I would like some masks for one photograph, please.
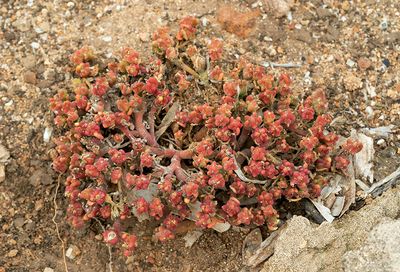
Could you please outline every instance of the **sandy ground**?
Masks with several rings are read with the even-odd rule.
[[[53,198],[58,178],[51,169],[48,152],[53,143],[43,141],[44,131],[52,128],[51,114],[48,109],[48,98],[62,88],[68,88],[69,74],[66,68],[69,54],[83,45],[91,45],[97,52],[110,55],[126,45],[136,48],[145,54],[150,54],[148,43],[152,32],[161,25],[175,25],[180,18],[186,15],[194,15],[200,18],[206,35],[222,38],[225,42],[225,48],[231,58],[244,54],[255,62],[300,63],[302,67],[289,69],[281,68],[293,76],[295,90],[300,93],[308,93],[319,86],[325,88],[329,96],[331,113],[336,119],[335,128],[347,137],[351,128],[358,129],[393,125],[392,132],[388,137],[373,135],[376,150],[375,163],[377,181],[391,172],[400,164],[399,116],[400,112],[399,46],[400,42],[400,3],[396,1],[337,1],[331,0],[296,1],[291,10],[291,17],[276,18],[276,13],[269,9],[264,1],[223,1],[219,0],[201,1],[136,1],[12,1],[0,0],[0,142],[12,154],[6,167],[6,179],[0,183],[0,271],[42,271],[47,267],[62,272],[63,266],[60,246],[51,219],[54,213]],[[231,231],[221,234],[206,232],[191,249],[186,249],[182,238],[163,245],[153,243],[143,227],[143,242],[136,255],[128,261],[113,253],[114,271],[238,271],[242,269],[241,246],[245,232]],[[109,258],[107,248],[95,238],[100,228],[95,224],[85,233],[78,233],[63,222],[64,206],[62,187],[57,197],[60,208],[57,212],[61,235],[66,241],[67,248],[73,245],[79,249],[80,255],[67,263],[71,271],[105,271]],[[255,23],[248,25],[249,35],[244,38],[228,32],[217,21],[218,9],[227,3],[232,7],[242,11],[260,11]]]

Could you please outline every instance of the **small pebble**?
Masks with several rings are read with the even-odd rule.
[[[344,11],[348,11],[349,10],[351,5],[350,6],[349,0],[348,2],[347,0],[343,2],[341,7]]]
[[[112,37],[110,36],[104,36],[103,35],[102,40],[106,42],[111,42],[112,41]]]
[[[360,58],[357,63],[358,63],[358,67],[362,70],[366,70],[370,67],[372,63],[371,62],[368,58]]]
[[[12,100],[8,101],[8,102],[4,104],[5,108],[8,108],[12,106],[14,102],[15,101]]]
[[[42,271],[45,272],[54,272],[54,269],[50,268],[51,267],[47,267]]]
[[[14,222],[13,220],[15,227],[20,228],[25,224],[25,219],[23,217],[19,217],[15,219],[14,218]]]
[[[31,71],[28,71],[24,73],[23,77],[25,82],[31,84],[35,84],[36,82],[36,75],[35,73]]]
[[[369,119],[373,117],[373,111],[372,107],[368,106],[367,106],[365,110],[367,114],[367,118]]]
[[[388,22],[386,18],[382,20],[380,24],[380,28],[383,30],[387,30],[388,26]]]
[[[43,141],[46,143],[48,143],[50,140],[52,134],[53,128],[51,127],[46,127],[44,131],[43,137]]]
[[[40,44],[36,42],[32,42],[31,45],[31,46],[33,49],[37,49],[40,48]]]
[[[385,145],[385,140],[384,139],[380,139],[377,141],[377,145],[381,146]]]
[[[139,35],[140,40],[143,42],[148,42],[149,40],[149,34],[147,33],[141,32]]]
[[[70,9],[74,8],[75,4],[76,3],[70,2],[68,2],[67,5],[68,8]]]
[[[11,258],[15,257],[18,253],[18,250],[14,249],[10,251],[9,251],[7,255],[7,256]]]
[[[393,99],[400,99],[400,83],[398,84],[393,88],[388,89],[386,93],[387,96]]]
[[[201,18],[202,26],[205,27],[206,27],[208,23],[208,19],[204,17]]]
[[[354,67],[355,63],[353,60],[349,59],[346,61],[346,65],[350,67]]]
[[[362,88],[363,84],[361,79],[355,75],[353,74],[348,74],[344,77],[343,82],[346,90],[350,91],[354,91],[358,89]]]
[[[277,52],[272,44],[271,46],[270,46],[266,49],[266,53],[271,57],[276,56]]]
[[[263,39],[264,41],[268,41],[269,42],[273,41],[273,39],[271,37],[267,36],[266,35]]]
[[[302,25],[300,24],[295,24],[295,28],[297,29],[301,29],[302,27]]]
[[[390,61],[387,59],[385,59],[381,62],[387,67],[385,68],[389,68],[390,66]]]
[[[289,11],[287,14],[287,18],[290,23],[293,19],[292,12]]]
[[[65,256],[72,260],[74,259],[81,254],[81,253],[80,249],[76,246],[75,245],[71,245],[67,250],[65,255],[67,255]]]

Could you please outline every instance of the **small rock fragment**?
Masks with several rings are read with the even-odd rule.
[[[81,253],[80,249],[76,246],[75,245],[71,245],[67,250],[66,253],[66,257],[67,257],[72,260],[74,259],[81,254]]]
[[[388,22],[386,18],[385,18],[381,21],[380,26],[380,28],[383,30],[387,30],[388,26]]]
[[[0,143],[0,182],[3,182],[5,179],[5,165],[10,156],[10,154],[6,148],[2,145]]]
[[[24,73],[23,77],[25,82],[29,84],[35,84],[36,82],[36,75],[35,73],[31,71],[28,71]]]
[[[53,130],[53,128],[51,127],[46,127],[44,131],[43,137],[43,141],[46,143],[48,143],[50,140]]]
[[[390,61],[387,59],[383,59],[382,62],[386,67],[387,68],[391,67],[390,66]]]
[[[358,89],[362,88],[363,83],[362,83],[361,79],[350,73],[351,74],[347,74],[344,78],[343,81],[345,89],[349,91],[354,91]]]
[[[142,42],[147,42],[149,41],[149,37],[148,33],[143,33],[143,32],[139,34],[139,37]]]
[[[20,228],[22,228],[25,223],[25,219],[22,217],[18,217],[13,221],[15,226],[15,227]]]
[[[345,202],[345,197],[343,196],[340,196],[336,197],[335,201],[331,209],[331,212],[333,216],[339,216],[341,213],[343,209]]]
[[[270,46],[266,49],[266,53],[271,57],[272,57],[276,56],[277,52],[272,44],[271,46]]]
[[[358,67],[362,70],[366,70],[370,67],[372,63],[371,62],[368,58],[360,58],[357,63],[358,63]]]
[[[261,232],[259,228],[256,228],[247,235],[243,242],[242,249],[242,257],[246,260],[244,261],[246,264],[247,259],[252,256],[259,247],[263,240],[262,237]]]
[[[279,18],[285,16],[289,11],[291,7],[288,1],[282,0],[264,0],[265,3],[275,17]]]
[[[353,60],[349,59],[346,61],[346,65],[350,67],[354,67],[355,63]]]
[[[387,90],[386,95],[391,98],[396,100],[399,99],[400,99],[400,83],[394,86],[394,87]]]
[[[371,106],[367,106],[365,110],[365,111],[367,114],[367,118],[369,119],[373,117],[374,112]]]
[[[25,225],[24,229],[29,232],[34,230],[36,226],[37,225],[33,222],[29,222]]]
[[[186,234],[183,239],[185,240],[185,247],[190,248],[192,247],[194,243],[198,240],[203,233],[204,232],[198,231],[191,231]]]
[[[40,44],[36,42],[32,42],[31,45],[32,48],[35,49],[39,49],[40,48]]]
[[[4,37],[6,41],[11,43],[13,40],[17,38],[16,34],[13,32],[5,32],[4,35]]]
[[[29,55],[27,56],[21,60],[23,66],[27,69],[32,70],[37,64],[37,60],[35,56],[33,55]]]
[[[49,81],[54,82],[56,79],[56,74],[55,70],[51,69],[47,69],[43,74],[44,78]]]
[[[216,225],[212,228],[215,230],[220,233],[226,232],[231,226],[231,224],[227,222],[223,222],[225,223],[220,223],[214,224]]]
[[[316,12],[317,12],[318,17],[322,19],[328,17],[332,15],[330,11],[327,9],[322,7],[318,7],[320,8],[317,8]]]
[[[24,17],[20,17],[22,18],[19,18],[11,24],[16,28],[16,29],[22,32],[25,32],[29,30],[31,26],[31,21]]]
[[[350,8],[350,2],[346,0],[346,1],[343,2],[341,7],[344,11],[348,11]]]
[[[39,168],[38,170],[33,171],[29,179],[29,183],[33,186],[36,187],[40,185],[40,184],[45,185],[50,185],[53,181],[53,180],[50,175],[49,175],[43,170]]]
[[[380,139],[377,141],[377,145],[382,146],[386,145],[385,144],[385,140],[384,139]]]
[[[11,258],[15,257],[18,253],[18,250],[14,249],[10,251],[9,251],[7,255],[7,257]]]
[[[68,1],[67,6],[69,9],[73,9],[75,5],[75,3],[73,2],[69,2]]]
[[[304,29],[300,29],[294,33],[294,38],[299,41],[306,42],[304,43],[311,44],[313,42],[313,38],[310,33],[310,32]]]
[[[110,36],[103,36],[101,39],[105,42],[111,42],[112,41],[112,37]]]
[[[54,272],[54,269],[50,268],[51,267],[47,267],[42,271],[45,272]]]

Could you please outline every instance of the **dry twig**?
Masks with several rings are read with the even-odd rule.
[[[112,253],[111,246],[108,244],[106,244],[108,248],[109,258],[108,266],[109,268],[109,272],[113,272],[112,264],[113,266]],[[101,223],[100,220],[95,217],[92,219],[95,219],[98,223],[103,231],[104,232],[105,232],[105,228],[104,227]]]
[[[57,195],[61,180],[61,175],[59,175],[57,185],[54,196],[53,201],[54,210],[54,214],[52,218],[52,220],[55,226],[57,235],[59,240],[61,243],[62,251],[64,266],[65,271],[67,272],[69,271],[68,268],[66,260],[66,255],[65,244],[62,238],[61,237],[58,226],[58,224],[56,221],[57,212],[58,208],[56,198],[57,200]]]
[[[299,68],[303,65],[302,64],[296,63],[280,63],[268,62],[265,62],[261,63],[261,66],[275,68],[273,67],[290,68]]]

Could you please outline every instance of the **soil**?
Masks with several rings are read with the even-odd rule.
[[[44,141],[44,132],[52,129],[52,116],[48,108],[48,99],[62,88],[69,88],[70,75],[66,68],[69,54],[83,45],[89,45],[101,54],[112,55],[124,46],[130,46],[150,55],[149,41],[152,32],[161,25],[176,25],[179,19],[186,15],[194,15],[200,18],[206,36],[223,38],[227,59],[234,59],[239,55],[245,55],[254,62],[301,63],[300,68],[273,68],[270,72],[288,72],[293,77],[294,90],[302,96],[319,87],[326,89],[330,100],[330,110],[336,121],[334,126],[343,136],[349,136],[350,130],[393,125],[389,136],[372,135],[375,143],[375,179],[378,181],[396,169],[400,163],[400,80],[399,76],[400,6],[399,1],[342,1],[330,0],[292,1],[291,16],[278,18],[273,10],[263,1],[182,0],[178,1],[125,0],[79,1],[0,1],[0,144],[7,148],[11,155],[6,166],[6,179],[0,183],[0,271],[43,271],[47,267],[62,272],[64,267],[60,241],[57,237],[52,219],[54,212],[53,200],[57,184],[57,175],[52,171],[49,151],[54,144]],[[139,249],[133,257],[126,259],[116,252],[112,254],[114,271],[240,271],[243,267],[241,256],[241,245],[248,230],[236,229],[220,234],[212,231],[205,232],[191,248],[186,248],[182,233],[176,240],[163,244],[153,242],[148,228],[143,225]],[[66,260],[70,271],[107,271],[109,256],[107,247],[97,239],[100,229],[96,222],[83,234],[73,230],[64,221],[65,204],[62,186],[57,195],[58,210],[56,218],[67,249],[74,245],[78,256]],[[236,29],[218,21],[218,10],[228,3],[231,8],[248,13],[251,18],[246,24],[246,34],[226,32]]]

